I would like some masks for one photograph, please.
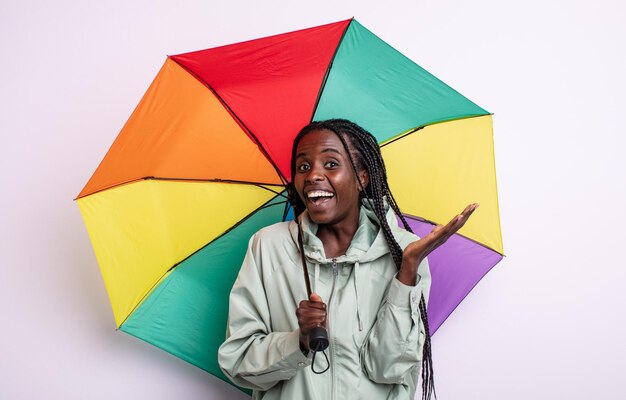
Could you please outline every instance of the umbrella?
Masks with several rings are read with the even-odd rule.
[[[356,122],[377,136],[387,165],[391,189],[415,232],[423,237],[437,223],[445,223],[468,203],[479,202],[481,207],[455,236],[429,256],[433,279],[428,309],[433,333],[477,283],[503,257],[497,198],[491,115],[382,41],[353,18],[349,20],[211,49],[170,56],[77,199],[100,266],[118,329],[159,347],[227,381],[217,365],[217,349],[224,339],[229,294],[251,235],[261,227],[292,218],[284,187],[288,180],[291,142],[299,129],[314,119],[345,118]]]

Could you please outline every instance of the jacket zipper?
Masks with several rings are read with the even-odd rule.
[[[330,306],[333,296],[335,288],[335,284],[336,278],[338,274],[338,270],[337,263],[335,258],[333,258],[332,261],[332,266],[333,272],[332,270],[333,276],[333,280],[331,288],[331,292],[328,304],[330,308]]]
[[[331,399],[336,399],[336,378],[334,358],[334,344],[333,335],[330,334],[330,328],[333,324],[328,323],[329,329],[329,340],[330,346],[329,346],[331,381]],[[336,258],[332,258],[332,268],[333,280],[328,305],[329,310],[328,311],[329,321],[330,319],[330,313],[333,308],[331,304],[334,295],[336,279],[338,274],[338,270]]]

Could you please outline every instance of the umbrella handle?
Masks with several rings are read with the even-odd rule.
[[[304,272],[304,276],[307,293],[307,298],[311,298],[310,297],[312,293],[311,285],[304,253],[302,233],[300,226],[300,223],[298,223],[298,239],[303,270]]]
[[[321,326],[317,326],[308,334],[309,345],[309,349],[316,352],[319,351],[324,351],[328,347],[329,343],[327,330]],[[300,249],[301,258],[308,298],[310,298],[312,292],[309,275],[304,253],[303,241],[300,223],[298,221],[298,241]]]
[[[313,328],[308,337],[309,341],[309,348],[313,351],[324,351],[328,347],[329,343],[328,334],[326,329],[322,326],[318,326]]]

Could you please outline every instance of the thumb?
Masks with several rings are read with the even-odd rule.
[[[322,302],[322,301],[321,297],[317,294],[316,293],[312,293],[310,296],[309,300],[313,302]]]

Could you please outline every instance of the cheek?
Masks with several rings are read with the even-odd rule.
[[[336,180],[337,187],[339,187],[343,190],[340,191],[341,200],[347,202],[352,202],[356,197],[358,200],[359,194],[359,189],[358,182],[351,176],[345,176],[340,179]]]

